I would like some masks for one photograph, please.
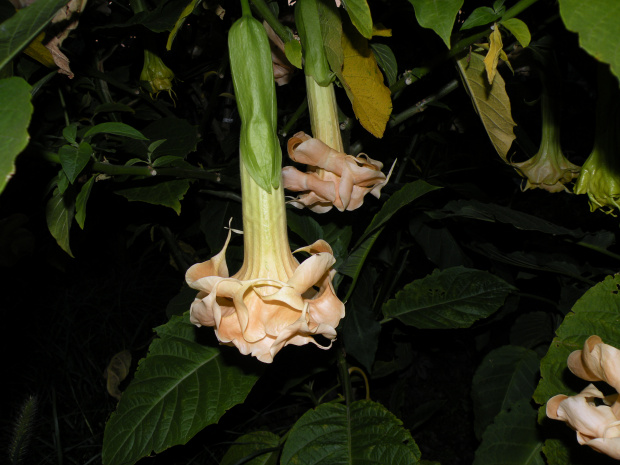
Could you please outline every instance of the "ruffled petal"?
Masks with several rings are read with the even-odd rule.
[[[620,391],[620,351],[614,347],[603,343],[599,336],[591,336],[586,340],[583,350],[575,351],[571,353],[568,359],[568,367],[577,376],[588,381],[604,381],[617,390],[615,391]]]

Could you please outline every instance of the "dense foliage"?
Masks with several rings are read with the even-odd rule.
[[[620,183],[619,3],[615,0],[488,0],[343,0],[340,6],[328,0],[218,2],[214,0],[0,0],[0,264],[6,276],[3,287],[7,400],[4,411],[2,453],[7,463],[155,464],[527,464],[572,465],[613,463],[612,459],[578,443],[573,430],[545,416],[545,404],[552,396],[577,394],[588,384],[568,372],[566,358],[594,335],[620,349],[620,249],[617,242]],[[260,285],[278,288],[279,308],[263,295],[257,307],[302,315],[289,338],[275,334],[273,346],[247,339],[241,307]],[[247,270],[249,235],[275,241],[283,250],[255,252],[257,257],[280,254],[291,267],[286,278],[257,276]],[[280,218],[260,199],[284,195],[289,203]],[[319,262],[325,267],[294,296],[301,274]],[[219,322],[234,310],[240,315],[241,337]],[[323,152],[315,158],[300,155],[308,141]],[[330,314],[315,316],[329,292]],[[281,325],[272,318],[257,330]],[[614,393],[597,378],[604,395]]]

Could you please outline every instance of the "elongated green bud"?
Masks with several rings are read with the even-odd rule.
[[[321,21],[319,13],[319,6],[317,0],[297,0],[295,7],[295,21],[301,41],[302,45],[304,61],[304,71],[306,75],[311,75],[319,85],[324,87],[330,84],[333,79],[333,74],[330,69],[324,48],[321,27]]]
[[[271,52],[266,32],[261,23],[253,18],[246,2],[243,16],[234,23],[229,32],[229,54],[236,101],[241,119],[240,155],[251,177],[259,186],[268,192],[279,186],[282,155],[277,134],[277,109]]]

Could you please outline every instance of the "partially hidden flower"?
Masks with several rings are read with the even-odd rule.
[[[523,190],[538,188],[554,193],[565,191],[570,192],[565,185],[570,182],[579,175],[581,168],[567,160],[561,151],[559,146],[541,148],[537,154],[531,158],[521,163],[512,163],[512,166],[518,170],[521,175],[528,179]]]
[[[304,345],[311,342],[324,350],[332,346],[322,346],[313,338],[320,334],[332,342],[336,338],[336,326],[344,315],[344,304],[336,297],[332,282],[335,271],[331,268],[335,261],[330,245],[322,240],[296,251],[308,253],[312,255],[300,264],[288,250],[282,250],[281,256],[262,257],[249,255],[246,241],[246,259],[240,271],[229,277],[225,254],[230,238],[230,233],[222,251],[206,262],[194,265],[186,272],[186,281],[191,287],[200,291],[191,307],[190,320],[198,326],[213,326],[219,341],[223,344],[236,346],[242,354],[251,354],[263,362],[270,363],[277,352],[287,345]]]
[[[388,182],[391,172],[386,176],[381,170],[384,164],[363,154],[355,156],[336,151],[321,141],[302,132],[298,132],[288,142],[288,155],[295,162],[308,165],[307,172],[302,172],[291,166],[284,167],[282,171],[283,177],[283,184],[286,189],[302,193],[288,202],[298,208],[306,207],[317,213],[324,213],[335,207],[340,211],[357,209],[363,204],[364,196],[369,193],[379,199],[381,190]]]
[[[547,402],[546,413],[549,418],[564,421],[577,432],[577,440],[579,444],[588,446],[615,459],[620,460],[620,405],[617,394],[606,396],[591,383],[576,396],[556,395]],[[603,343],[599,336],[591,336],[586,340],[583,350],[575,351],[570,354],[567,364],[569,368],[574,374],[587,381],[604,381],[617,390],[620,390],[620,350]]]
[[[290,62],[286,56],[285,51],[285,45],[281,38],[278,36],[267,22],[263,20],[263,25],[267,33],[268,38],[271,51],[272,62],[274,75],[274,79],[277,85],[281,86],[289,83],[295,73],[296,69]]]

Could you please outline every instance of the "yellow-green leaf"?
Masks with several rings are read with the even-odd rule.
[[[498,72],[492,84],[488,83],[482,56],[476,53],[471,53],[458,60],[458,67],[465,86],[472,100],[474,106],[498,154],[506,161],[507,153],[515,137],[514,132],[515,123],[511,115],[510,101],[506,92],[503,78]]]
[[[284,53],[286,57],[293,66],[300,69],[302,68],[302,51],[300,42],[295,39],[292,39],[285,43]]]
[[[342,70],[339,77],[345,88],[356,116],[364,128],[376,137],[381,138],[384,132],[392,110],[391,94],[389,89],[384,83],[384,79],[366,39],[349,23],[345,21],[342,43],[344,62]]]
[[[352,23],[357,29],[361,35],[368,39],[371,39],[373,34],[373,23],[369,6],[367,0],[342,0],[342,4],[347,12]]]
[[[516,18],[511,18],[504,21],[500,24],[511,32],[514,36],[524,48],[528,46],[531,40],[531,35],[528,26],[522,21]]]
[[[25,55],[26,54],[40,63],[49,68],[52,68],[56,66],[51,53],[49,49],[45,47],[42,42],[45,37],[45,32],[41,32],[28,46],[24,51]]]
[[[489,49],[485,58],[483,58],[489,84],[492,84],[495,77],[498,61],[503,48],[503,45],[500,31],[496,24],[494,24],[492,32],[489,38]]]
[[[166,48],[168,51],[171,50],[172,44],[174,40],[186,17],[190,15],[194,10],[201,2],[203,0],[191,0],[189,4],[185,8],[180,15],[175,24],[169,35],[167,42]]]

